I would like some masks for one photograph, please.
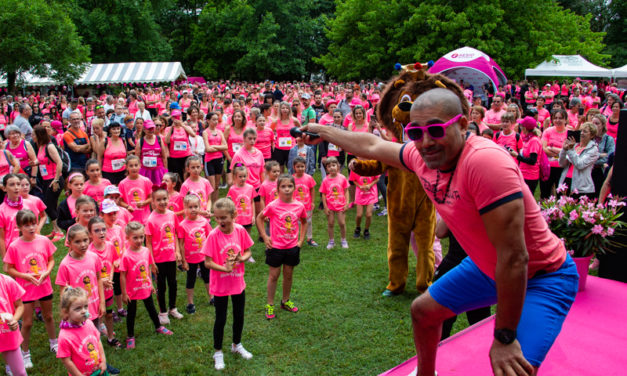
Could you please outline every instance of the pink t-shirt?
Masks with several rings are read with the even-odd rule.
[[[215,131],[211,131],[211,129],[207,129],[203,132],[207,134],[207,139],[209,146],[217,146],[222,145],[223,136],[222,132],[216,129]],[[213,152],[205,152],[205,161],[210,161],[216,159],[222,158],[224,154],[220,151]]]
[[[563,244],[549,229],[532,194],[525,183],[520,171],[507,152],[485,138],[472,136],[467,141],[453,172],[442,174],[436,187],[438,171],[429,169],[423,161],[414,143],[404,144],[401,154],[401,162],[418,176],[428,196],[434,203],[437,211],[448,225],[462,247],[482,272],[494,279],[497,260],[497,253],[482,223],[481,214],[492,209],[493,205],[519,198],[524,200],[524,238],[529,255],[528,272],[529,279],[537,272],[543,270],[549,272],[557,270],[564,262],[566,254]],[[434,198],[445,201],[439,204]]]
[[[261,185],[258,192],[259,196],[263,198],[266,206],[271,202],[278,198],[277,181],[265,180]]]
[[[29,203],[28,205],[34,213],[37,218],[39,218],[40,214],[44,212],[46,208],[46,206],[40,198],[36,196],[30,195],[26,198],[23,198],[24,201],[28,201]],[[35,210],[32,209],[34,208]]]
[[[563,132],[558,132],[555,127],[549,127],[543,132],[541,141],[546,143],[547,147],[551,147],[562,148],[563,143],[567,137],[567,131],[565,128]],[[550,157],[547,155],[551,167],[559,167],[558,158],[556,157]]]
[[[502,115],[506,113],[506,109],[502,109],[499,111],[494,111],[493,109],[489,109],[491,110],[486,111],[485,115],[484,122],[488,124],[501,124],[501,119]]]
[[[237,211],[236,223],[245,226],[253,223],[253,199],[258,195],[252,185],[245,183],[244,186],[240,187],[233,185],[229,188],[227,195],[235,204]]]
[[[211,258],[213,262],[219,265],[224,265],[228,257],[232,255],[242,254],[254,244],[254,243],[247,231],[240,225],[234,223],[233,230],[230,234],[225,234],[218,228],[213,229],[210,233],[203,249],[203,254]],[[210,293],[216,296],[223,296],[236,295],[242,293],[246,287],[244,276],[245,268],[244,263],[239,263],[234,266],[232,271],[228,273],[214,270],[210,270]]]
[[[512,131],[512,132],[506,135],[502,131],[495,133],[494,138],[494,142],[506,149],[509,148],[517,152],[521,150],[523,146],[522,137],[517,133]],[[515,161],[517,160],[512,157]]]
[[[279,199],[274,201],[267,205],[263,211],[263,215],[270,219],[270,233],[274,249],[290,249],[298,245],[300,223],[299,219],[307,219],[307,214],[304,206],[301,202],[294,200],[290,203],[285,203]]]
[[[153,255],[155,263],[160,263],[164,262],[175,261],[176,257],[175,249],[175,245],[177,241],[176,234],[176,226],[177,220],[175,215],[171,210],[167,210],[163,215],[155,211],[151,213],[147,220],[145,227],[145,234],[152,237],[151,242]]]
[[[85,182],[83,194],[91,197],[100,205],[104,198],[104,189],[112,183],[108,179],[102,178],[99,185],[92,185],[89,180]]]
[[[200,198],[201,202],[201,208],[209,210],[212,209],[208,207],[209,202],[211,193],[213,192],[213,188],[210,183],[206,178],[199,177],[198,181],[193,181],[189,178],[185,180],[181,187],[180,192],[181,196],[183,199],[188,192],[193,192],[197,194]]]
[[[137,179],[133,180],[127,177],[120,182],[118,187],[122,198],[128,205],[135,209],[132,213],[133,219],[134,220],[144,224],[150,213],[150,205],[147,205],[142,208],[138,208],[137,205],[139,202],[144,201],[151,195],[152,184],[151,180],[141,175],[139,175]]]
[[[115,222],[115,223],[123,229],[125,229],[126,225],[130,222],[133,221],[133,214],[132,214],[125,208],[119,206],[119,209],[117,218]]]
[[[19,237],[19,230],[16,223],[16,215],[20,209],[10,207],[4,201],[0,206],[0,225],[4,230],[5,250],[13,241]],[[23,200],[23,205],[22,209],[29,209],[35,212],[37,208],[32,201],[28,200]]]
[[[46,272],[49,262],[53,257],[56,248],[49,238],[41,235],[36,235],[34,241],[27,242],[18,237],[8,248],[3,261],[8,264],[12,264],[18,272],[31,274],[38,278],[42,273]],[[39,286],[37,286],[21,278],[16,279],[19,285],[24,289],[25,293],[22,299],[25,301],[34,301],[52,294],[53,291],[49,275]]]
[[[260,151],[254,148],[250,151],[243,147],[233,156],[230,166],[232,170],[237,163],[242,163],[248,170],[248,174],[246,182],[256,188],[258,188],[261,184],[264,172],[264,163],[265,165],[264,157]]]
[[[91,320],[85,320],[84,325],[78,328],[66,329],[61,329],[59,333],[57,358],[66,358],[70,357],[72,361],[76,366],[81,374],[87,376],[92,374],[99,366],[104,359],[104,354],[100,352],[100,334]]]
[[[173,127],[172,134],[170,140],[169,149],[171,158],[183,158],[191,155],[192,153],[189,141],[188,135],[184,128],[180,127]]]
[[[274,133],[271,129],[264,127],[264,129],[262,130],[257,129],[257,140],[255,146],[257,149],[261,151],[264,159],[270,159],[272,151],[272,146],[274,142],[274,137],[275,139]]]
[[[612,137],[616,142],[618,129],[619,125],[619,122],[613,123],[610,122],[609,117],[608,118],[606,126],[607,130],[607,134]]]
[[[311,195],[311,191],[316,185],[315,179],[309,175],[305,173],[302,177],[298,178],[296,174],[293,175],[295,182],[294,199],[302,203],[307,211],[312,210],[313,206],[313,196]]]
[[[367,191],[365,191],[356,186],[355,193],[355,205],[368,205],[373,204],[378,202],[378,192],[377,185],[373,184]],[[353,171],[351,171],[349,177],[349,181],[352,181],[361,186],[365,185],[370,184],[376,180],[379,176],[361,176],[357,174]]]
[[[120,272],[126,272],[126,292],[131,300],[142,300],[148,298],[152,292],[152,284],[150,267],[154,262],[152,255],[147,247],[141,247],[140,251],[134,251],[130,249],[126,249],[120,261]]]
[[[568,116],[568,125],[574,129],[578,126],[579,118],[578,112],[574,113],[570,111],[567,112]]]
[[[542,107],[539,111],[538,109],[538,121],[540,124],[544,124],[545,119],[550,118],[550,114],[549,111],[543,108]]]
[[[70,286],[76,288],[81,287],[87,292],[88,296],[90,319],[95,319],[100,317],[99,312],[99,308],[100,300],[98,288],[98,276],[102,268],[102,264],[98,256],[94,253],[90,252],[86,252],[82,260],[75,259],[68,253],[61,262],[57,274],[55,284],[59,286]]]
[[[93,243],[89,244],[88,251],[92,252],[98,256],[101,262],[100,277],[102,279],[109,278],[107,279],[112,280],[113,276],[113,264],[118,258],[116,250],[112,243],[106,240],[104,248],[105,249],[99,250],[95,248]],[[113,288],[108,289],[105,287],[104,292],[105,299],[110,299],[113,295]]]
[[[177,228],[177,235],[179,239],[184,239],[184,255],[186,263],[198,263],[204,261],[203,246],[212,228],[208,220],[204,217],[198,216],[196,220],[185,219],[179,222]]]
[[[17,300],[22,299],[25,292],[23,288],[14,280],[9,275],[0,274],[0,313],[9,313],[14,316],[15,310],[14,302]],[[23,340],[20,330],[11,331],[7,323],[0,318],[0,352],[15,350],[19,347]]]
[[[529,157],[531,153],[536,153],[538,157],[535,164],[531,165],[523,162],[519,162],[519,167],[524,179],[529,180],[535,180],[539,179],[539,163],[541,155],[543,152],[541,142],[537,136],[532,136],[528,141],[523,143],[523,147],[521,153],[523,157]]]
[[[338,174],[334,179],[329,175],[327,175],[321,184],[319,191],[326,196],[327,207],[332,211],[343,211],[346,205],[346,190],[349,186],[348,181],[344,175]]]

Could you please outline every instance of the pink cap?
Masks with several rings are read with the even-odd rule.
[[[182,112],[179,110],[173,110],[171,114],[171,117],[178,118],[180,118],[182,116]]]
[[[517,121],[518,123],[529,131],[531,131],[537,127],[537,125],[536,121],[533,117],[527,116],[526,117]]]
[[[351,104],[349,104],[351,108],[354,107],[358,105],[362,105],[362,104],[361,100],[357,98],[353,98],[350,103]]]
[[[154,129],[155,127],[155,125],[153,121],[149,119],[147,120],[145,120],[143,126],[144,129]]]
[[[60,132],[63,131],[63,126],[62,122],[57,120],[53,120],[52,122],[51,120],[51,127],[56,130]]]

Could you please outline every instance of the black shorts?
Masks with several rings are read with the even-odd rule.
[[[29,301],[25,301],[21,302],[24,304],[35,303],[33,302],[38,301],[42,302],[45,301],[49,301],[53,299],[53,294],[51,294],[49,295],[35,300]]]
[[[278,162],[281,166],[285,166],[287,164],[290,150],[284,150],[276,148],[272,153],[272,159]]]
[[[300,247],[297,246],[292,248],[286,249],[278,249],[274,248],[270,249],[266,249],[266,264],[272,267],[280,267],[281,265],[296,266],[300,263]]]
[[[224,164],[224,158],[216,158],[205,162],[205,174],[206,176],[210,176],[221,175],[223,170]]]
[[[250,231],[252,229],[253,225],[252,224],[248,224],[246,225],[242,225],[242,227],[248,231]]]
[[[257,196],[254,197],[253,202],[261,202],[261,198],[259,194],[258,195],[259,191],[260,187],[256,188],[255,190],[257,194]]]

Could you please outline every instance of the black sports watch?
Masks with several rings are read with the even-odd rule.
[[[516,330],[506,329],[508,328],[505,328],[501,329],[495,329],[494,332],[494,338],[503,344],[506,345],[513,343],[516,339],[517,334]]]

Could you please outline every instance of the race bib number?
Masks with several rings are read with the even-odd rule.
[[[115,159],[117,160],[112,160],[112,169],[116,171],[119,170],[120,170],[124,167],[125,163],[125,160],[123,159]]]
[[[144,156],[143,159],[143,165],[146,167],[157,167],[157,157],[152,157]]]
[[[292,138],[290,137],[280,137],[279,140],[279,146],[282,147],[291,147],[292,145]]]
[[[237,143],[233,143],[232,146],[233,152],[236,153],[241,149],[242,145],[243,144]]]
[[[187,142],[183,141],[176,141],[175,140],[173,149],[176,151],[186,151],[188,147]]]
[[[42,177],[47,176],[48,174],[46,166],[42,165],[39,166],[40,173]]]
[[[329,151],[334,151],[339,152],[340,150],[340,148],[334,144],[329,143],[328,148]]]

